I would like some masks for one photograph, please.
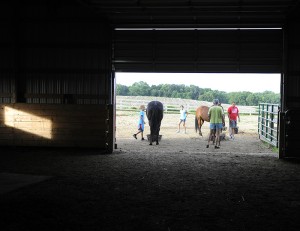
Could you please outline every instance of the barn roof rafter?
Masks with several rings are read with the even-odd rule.
[[[178,25],[189,27],[193,24],[202,24],[208,27],[212,27],[224,24],[224,28],[229,24],[240,25],[245,27],[262,26],[277,27],[283,24],[287,15],[300,5],[298,0],[171,0],[121,0],[77,0],[83,4],[93,8],[102,14],[105,14],[116,27],[130,26],[135,27],[138,25],[146,27],[150,27],[160,25],[165,25],[162,27],[175,27]],[[261,26],[256,25],[260,22]]]

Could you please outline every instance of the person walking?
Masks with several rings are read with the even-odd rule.
[[[144,129],[145,119],[145,114],[144,109],[145,111],[145,107],[146,106],[142,105],[140,107],[139,117],[138,124],[138,132],[134,134],[133,135],[134,138],[137,139],[137,136],[140,132],[141,136],[141,140],[145,140],[143,136]]]
[[[179,106],[181,107],[180,114],[180,121],[179,121],[177,133],[180,133],[180,126],[182,122],[183,124],[183,125],[185,133],[186,133],[186,125],[185,127],[186,119],[188,114],[187,110],[185,110],[183,105]]]
[[[221,106],[219,106],[219,101],[218,99],[214,99],[213,102],[213,106],[209,108],[208,115],[208,116],[210,123],[210,133],[208,138],[208,142],[206,146],[206,148],[209,148],[209,144],[212,137],[215,136],[215,149],[219,149],[220,147],[220,133],[224,123],[224,115],[223,110]]]
[[[235,131],[237,127],[237,118],[239,123],[240,122],[239,111],[238,107],[236,106],[235,102],[232,102],[232,105],[228,108],[227,113],[228,111],[229,125],[229,131],[230,139],[234,140],[234,137]]]

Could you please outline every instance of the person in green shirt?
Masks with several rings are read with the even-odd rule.
[[[209,148],[209,143],[213,135],[215,135],[215,149],[219,149],[220,147],[220,133],[222,128],[225,123],[224,118],[224,112],[221,106],[219,106],[219,101],[218,99],[214,99],[213,102],[213,106],[209,108],[208,115],[210,123],[210,132],[208,140],[208,143],[206,147]]]

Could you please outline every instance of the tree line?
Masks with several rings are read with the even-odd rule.
[[[239,105],[252,106],[256,106],[260,103],[265,103],[280,104],[280,94],[270,91],[266,91],[259,93],[254,93],[246,91],[234,92],[227,93],[223,91],[213,90],[209,88],[201,88],[197,86],[193,85],[187,86],[183,84],[179,85],[173,84],[162,84],[149,86],[146,82],[140,81],[128,86],[117,84],[116,94],[122,96],[148,96],[161,97],[178,98],[189,99],[212,102],[216,97],[221,103],[230,104],[234,102]]]

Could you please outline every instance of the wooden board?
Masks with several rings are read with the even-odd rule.
[[[0,104],[0,145],[33,146],[73,147],[91,147],[106,148],[108,125],[108,111],[105,105],[68,105],[46,104],[19,104]]]

